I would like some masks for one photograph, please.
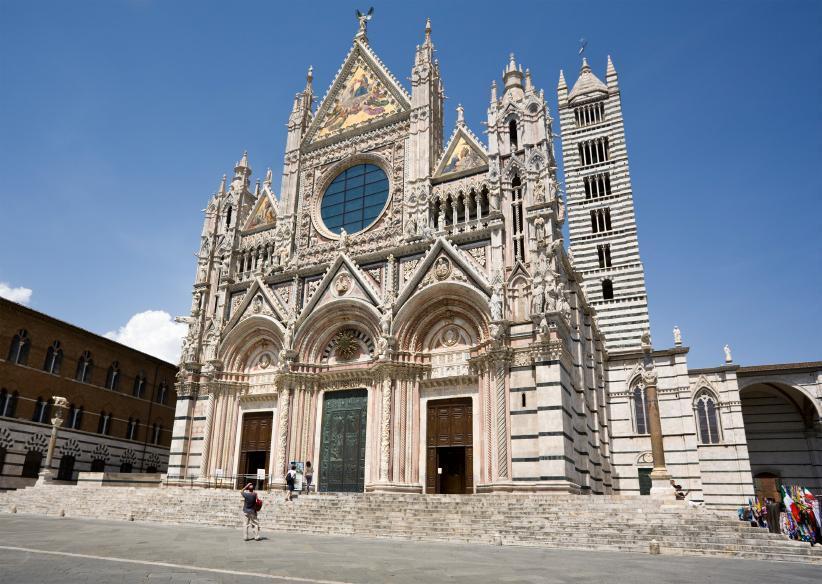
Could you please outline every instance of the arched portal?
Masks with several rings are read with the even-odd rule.
[[[763,381],[752,383],[740,389],[742,412],[755,491],[758,497],[771,497],[781,484],[804,486],[819,495],[822,490],[822,430],[819,407],[801,389],[776,381]]]

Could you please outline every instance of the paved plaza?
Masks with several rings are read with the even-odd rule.
[[[636,554],[454,544],[440,544],[268,532],[260,542],[242,542],[242,531],[234,529],[50,518],[2,514],[0,518],[0,581],[7,583],[129,583],[144,582],[169,584],[230,582],[235,583],[275,582],[311,584],[432,583],[538,583],[601,582],[607,579],[609,584],[678,583],[712,582],[726,584],[776,580],[796,583],[819,582],[819,566],[718,558],[655,556]]]

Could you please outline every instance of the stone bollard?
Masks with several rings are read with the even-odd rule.
[[[658,542],[654,539],[652,539],[649,545],[649,554],[652,555],[659,555],[660,553],[660,546]]]

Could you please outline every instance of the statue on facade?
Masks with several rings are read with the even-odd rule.
[[[538,246],[543,241],[545,234],[545,220],[541,217],[537,217],[534,221],[535,238]]]
[[[681,346],[682,344],[682,337],[681,332],[679,327],[675,325],[673,331],[674,342],[675,346]]]
[[[489,305],[492,321],[497,321],[502,320],[502,304],[501,285],[498,283],[493,286],[491,296],[489,301]]]
[[[290,318],[287,323],[284,334],[283,347],[285,349],[290,349],[293,342],[293,337],[295,324],[295,320],[292,318]]]
[[[731,350],[728,344],[724,344],[725,362],[728,363],[732,363],[733,361],[732,357]]]
[[[374,10],[372,6],[366,14],[361,13],[359,9],[355,9],[355,14],[359,25],[359,29],[357,34],[357,38],[365,37],[367,30],[367,23],[371,20]]]
[[[543,181],[539,180],[536,184],[535,191],[534,200],[535,198],[535,203],[540,204],[545,203],[545,186]]]
[[[545,289],[541,278],[534,280],[531,302],[531,314],[540,314],[544,311],[545,297]]]
[[[391,328],[393,316],[392,311],[392,304],[389,302],[385,302],[382,307],[383,308],[383,312],[380,317],[380,322],[381,334],[384,336],[390,336],[391,332]]]

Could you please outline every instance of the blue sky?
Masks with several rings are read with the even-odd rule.
[[[492,79],[498,79],[510,51],[531,70],[536,86],[543,87],[556,118],[556,84],[560,67],[572,85],[579,69],[578,39],[588,38],[587,56],[601,78],[610,52],[620,77],[642,257],[645,265],[655,346],[670,346],[673,324],[680,325],[693,367],[720,365],[727,342],[741,364],[822,359],[822,228],[822,74],[822,2],[754,1],[740,2],[520,2],[508,17],[497,2],[378,2],[369,30],[371,45],[405,85],[427,16],[431,16],[447,97],[447,136],[453,127],[456,103],[463,103],[469,125],[480,135]],[[247,148],[257,178],[269,167],[280,173],[287,117],[294,93],[301,90],[308,65],[314,65],[316,90],[323,95],[349,48],[356,26],[353,4],[338,1],[285,4],[277,2],[90,1],[52,2],[1,0],[0,5],[0,231],[0,280],[6,287],[31,289],[30,306],[96,332],[118,331],[135,315],[150,310],[183,315],[188,309],[203,208],[223,175]],[[121,332],[124,339],[142,336],[140,327]],[[177,333],[157,316],[167,338]]]

